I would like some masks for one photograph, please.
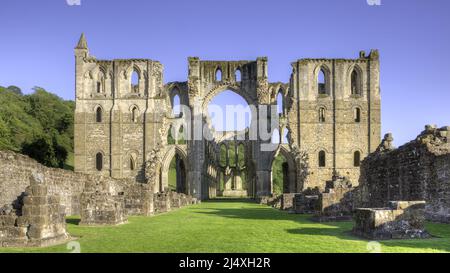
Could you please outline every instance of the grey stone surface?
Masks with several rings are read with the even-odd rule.
[[[371,239],[381,240],[386,239],[402,239],[427,238],[431,235],[426,231],[424,226],[425,220],[424,212],[425,208],[425,201],[394,201],[389,203],[389,207],[383,208],[357,208],[354,215],[355,225],[354,223],[353,233],[359,236]]]
[[[0,246],[5,247],[44,246],[59,244],[68,240],[69,236],[66,231],[65,212],[64,207],[61,206],[59,196],[51,195],[47,187],[44,182],[44,176],[40,173],[33,173],[30,177],[30,185],[26,187],[25,192],[20,196],[18,201],[15,206],[7,205],[0,210]]]
[[[416,139],[405,144],[398,148],[392,146],[392,135],[387,134],[379,148],[362,162],[359,190],[360,196],[356,201],[359,207],[385,207],[388,201],[395,201],[400,200],[407,201],[426,200],[425,212],[426,218],[433,221],[450,222],[450,201],[448,197],[450,193],[450,146],[448,132],[448,127],[438,128],[434,125],[427,125],[424,130]]]

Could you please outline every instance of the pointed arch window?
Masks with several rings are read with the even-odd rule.
[[[139,93],[139,83],[140,79],[139,74],[135,69],[132,73],[131,78],[131,91],[135,93]]]
[[[182,145],[186,144],[186,141],[184,129],[183,125],[181,125],[178,131],[177,142],[178,144]]]
[[[138,108],[135,106],[133,106],[131,112],[131,121],[133,122],[137,122],[138,116]]]
[[[101,123],[102,121],[102,109],[99,105],[96,110],[96,121],[97,123]]]
[[[131,171],[135,170],[135,161],[133,156],[130,156],[129,165],[130,170],[133,170]]]
[[[176,118],[177,117],[179,116],[181,111],[180,106],[180,97],[179,95],[175,95],[173,98],[172,104],[172,108],[173,114]]]
[[[220,68],[217,68],[216,72],[215,73],[215,81],[217,82],[222,81],[222,72]]]
[[[325,151],[321,150],[320,152],[319,150],[318,159],[318,163],[319,167],[325,167],[326,165],[326,156]]]
[[[319,118],[319,122],[322,123],[326,122],[325,121],[325,109],[324,107],[320,107],[319,110],[318,114]]]
[[[241,80],[241,71],[238,67],[238,69],[236,69],[235,74],[235,80],[236,82],[240,82]]]
[[[96,155],[96,168],[99,172],[100,171],[103,169],[103,154],[99,152]]]
[[[238,146],[237,152],[238,154],[238,164],[241,168],[242,167],[245,165],[245,148],[243,143],[240,143]]]
[[[360,165],[361,156],[359,151],[355,151],[354,154],[354,167],[359,167]]]
[[[277,105],[277,114],[279,114],[279,115],[284,113],[284,99],[281,88],[278,92],[276,99]]]
[[[354,69],[351,74],[351,94],[354,95],[361,95],[360,79],[359,74],[356,69]]]
[[[168,131],[167,140],[167,144],[172,145],[172,144],[176,144],[176,143],[173,132],[174,131],[174,127],[171,125]]]
[[[354,122],[359,123],[361,120],[361,112],[360,108],[355,108],[354,111]]]
[[[322,67],[319,72],[317,81],[318,85],[318,94],[323,95],[327,94],[327,74],[326,74],[324,69]]]
[[[104,72],[100,72],[98,77],[97,86],[97,93],[104,93],[105,91],[105,74]]]
[[[221,166],[223,167],[227,166],[228,162],[227,161],[228,153],[228,149],[227,147],[223,142],[220,146],[219,157],[219,161]]]

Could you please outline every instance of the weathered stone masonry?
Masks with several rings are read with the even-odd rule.
[[[126,222],[128,215],[140,215],[147,216],[168,211],[195,203],[196,199],[181,193],[166,192],[154,193],[152,184],[137,182],[131,179],[116,179],[109,177],[79,173],[66,170],[45,167],[29,157],[9,151],[0,151],[0,246],[43,246],[61,243],[70,238],[65,229],[65,215],[81,215],[81,225],[114,225]]]
[[[387,134],[376,152],[368,156],[362,163],[361,169],[360,186],[361,198],[357,201],[360,207],[385,207],[389,201],[413,201],[426,200],[425,212],[426,218],[433,221],[450,222],[450,127],[435,128],[436,126],[427,125],[422,133],[414,140],[403,145],[396,149],[392,145],[393,138],[391,134]]]
[[[61,243],[69,239],[69,236],[66,231],[66,227],[64,207],[61,206],[59,196],[49,194],[42,175],[34,174],[30,178],[30,184],[14,203],[0,207],[0,247],[21,246],[44,246]]]
[[[379,52],[372,49],[368,55],[363,50],[356,59],[300,59],[291,63],[292,71],[288,83],[268,82],[268,57],[259,57],[254,60],[225,61],[205,60],[195,57],[188,57],[188,76],[186,81],[163,83],[163,65],[157,61],[146,59],[122,59],[102,60],[90,55],[86,40],[83,34],[75,50],[76,73],[75,150],[75,171],[90,174],[100,174],[117,178],[129,178],[142,181],[145,166],[149,160],[154,164],[154,192],[163,191],[168,185],[168,167],[173,157],[182,162],[183,178],[178,190],[202,200],[230,192],[230,188],[220,189],[219,184],[221,177],[236,184],[231,191],[240,195],[245,192],[252,197],[270,196],[273,192],[271,168],[274,157],[281,153],[286,159],[287,163],[284,193],[300,192],[308,188],[318,188],[324,191],[326,182],[337,172],[347,177],[357,187],[359,175],[359,161],[375,150],[380,141],[380,110],[381,104],[379,75],[380,69]],[[248,178],[247,189],[239,189],[240,169],[223,168],[217,164],[219,145],[228,143],[234,138],[206,140],[202,135],[202,125],[208,123],[207,106],[214,96],[225,90],[231,90],[244,98],[248,104],[257,110],[277,104],[277,95],[282,94],[283,109],[279,116],[279,124],[270,129],[269,136],[278,130],[281,137],[287,133],[288,143],[280,143],[269,152],[261,147],[271,140],[256,139],[245,139],[242,143],[245,147],[245,174]],[[167,143],[169,131],[179,132],[182,125],[185,136],[191,137],[184,143]],[[182,105],[189,109],[189,113],[183,112],[178,116],[173,114],[174,99],[177,95]],[[250,124],[249,132],[257,132],[262,120],[269,118],[255,115],[257,119]],[[310,164],[303,162],[303,155],[307,155]],[[133,83],[133,75],[138,79]],[[323,74],[323,82],[318,80]]]

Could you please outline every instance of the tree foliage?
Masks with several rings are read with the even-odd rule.
[[[286,161],[285,157],[281,155],[277,155],[274,160],[272,164],[272,176],[273,192],[276,196],[283,193],[283,181],[284,177],[283,170],[283,165]]]
[[[73,155],[73,116],[75,105],[73,101],[66,101],[40,87],[35,87],[33,93],[29,95],[23,95],[19,87],[11,86],[7,88],[0,87],[0,149],[10,150],[28,155],[43,164],[50,167],[70,168],[70,166],[65,165],[69,155]]]

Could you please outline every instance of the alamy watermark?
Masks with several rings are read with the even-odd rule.
[[[70,251],[69,253],[81,253],[81,246],[79,242],[77,241],[71,241],[67,243],[66,248],[66,249]]]
[[[81,4],[81,0],[66,0],[67,5],[72,6],[80,6]]]
[[[370,241],[369,243],[368,241],[366,248],[369,253],[382,253],[381,244],[377,241]]]
[[[240,140],[259,141],[261,151],[275,151],[280,143],[287,143],[287,130],[286,125],[280,125],[280,114],[276,105],[258,105],[258,107],[251,105],[246,106],[240,105],[225,105],[225,107],[218,105],[210,104],[207,109],[200,107],[189,107],[185,105],[177,105],[177,111],[172,113],[169,117],[172,121],[167,133],[177,141],[181,139],[188,141],[199,141],[204,140],[211,141],[234,131],[233,139]],[[167,115],[163,109],[155,109],[154,116],[155,120]],[[155,131],[155,137],[158,137],[158,131]]]
[[[380,6],[381,4],[381,0],[366,0],[367,4],[371,6]]]

